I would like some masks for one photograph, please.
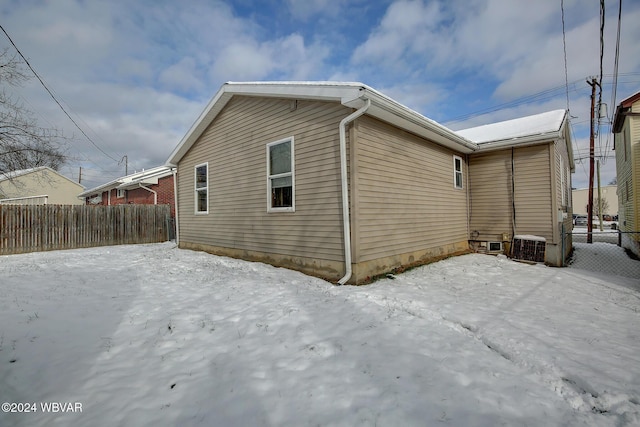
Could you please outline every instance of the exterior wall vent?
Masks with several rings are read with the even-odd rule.
[[[503,250],[502,246],[502,242],[489,242],[488,245],[489,246],[488,248],[489,252],[500,252]]]
[[[545,252],[546,240],[544,237],[527,235],[514,235],[513,252],[513,258],[517,260],[536,262],[544,262],[545,258]]]

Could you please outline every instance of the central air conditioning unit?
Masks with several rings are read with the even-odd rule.
[[[545,261],[545,254],[546,240],[544,237],[529,235],[516,235],[514,238],[513,246],[512,250],[513,258],[517,260],[536,262],[536,263]]]

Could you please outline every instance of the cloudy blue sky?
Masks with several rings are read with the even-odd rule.
[[[600,76],[600,3],[596,0],[397,0],[173,0],[0,0],[0,23],[90,140],[73,125],[35,79],[10,91],[35,113],[42,126],[59,128],[67,138],[65,148],[71,159],[61,172],[76,181],[82,166],[82,183],[90,188],[125,174],[123,156],[127,155],[129,172],[161,165],[221,85],[227,81],[286,80],[323,80],[360,81],[454,130],[567,107],[567,87],[577,159],[588,155],[590,76]],[[640,0],[623,0],[617,103],[640,89]],[[605,0],[605,15],[602,101],[611,104],[619,0]],[[610,129],[605,118],[599,131],[597,155],[612,155]],[[578,160],[573,186],[587,186],[588,160]],[[615,175],[615,160],[603,158],[602,181],[608,183]],[[561,3],[564,7],[567,73],[565,77]],[[11,47],[4,34],[0,34],[0,48]]]

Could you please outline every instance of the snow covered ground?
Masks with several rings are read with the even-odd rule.
[[[639,263],[620,252],[613,256],[631,275],[596,274],[582,268],[578,258],[592,255],[589,247],[578,246],[573,267],[561,269],[517,263],[501,257],[472,254],[441,261],[363,287],[337,286],[293,271],[175,248],[172,243],[35,253],[0,257],[0,400],[29,413],[0,413],[0,426],[319,426],[501,426],[623,426],[640,425],[640,275],[634,275]]]

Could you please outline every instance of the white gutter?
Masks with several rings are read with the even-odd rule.
[[[345,274],[343,278],[338,281],[338,285],[342,285],[350,279],[352,272],[351,241],[348,188],[347,163],[346,140],[346,125],[365,113],[372,103],[368,97],[365,101],[365,105],[353,113],[341,120],[339,127],[340,149],[341,171],[342,207],[344,248],[345,256]]]
[[[143,185],[141,184],[143,183],[138,183],[139,187],[148,191],[154,194],[154,205],[157,205],[157,192]]]
[[[522,147],[546,143],[562,138],[562,135],[557,131],[520,137],[516,137],[508,139],[477,143],[478,148],[477,152],[496,150],[515,147],[517,148]]]

